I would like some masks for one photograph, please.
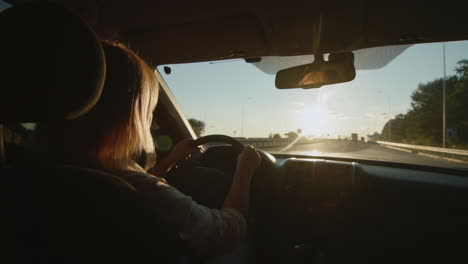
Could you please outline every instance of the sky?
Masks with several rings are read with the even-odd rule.
[[[383,68],[372,70],[358,70],[354,81],[307,90],[299,89],[280,90],[275,88],[274,82],[275,76],[263,73],[254,66],[241,60],[236,60],[211,63],[198,63],[171,65],[172,73],[167,75],[158,67],[162,75],[187,117],[199,119],[206,123],[205,135],[214,134],[224,134],[237,137],[267,137],[271,133],[284,133],[301,129],[304,135],[316,137],[349,137],[351,133],[357,133],[361,136],[381,131],[385,122],[395,115],[407,112],[410,108],[411,94],[419,85],[443,76],[443,60],[442,43],[414,44]],[[446,42],[446,76],[453,75],[457,62],[462,59],[468,59],[468,41]]]
[[[9,4],[4,1],[0,0],[0,12],[4,10],[5,9],[6,9],[12,5]]]

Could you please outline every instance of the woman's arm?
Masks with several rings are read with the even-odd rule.
[[[151,174],[155,175],[159,177],[164,177],[167,172],[172,168],[177,161],[172,158],[169,153],[169,156],[159,162],[153,169],[151,173]]]
[[[246,146],[239,156],[236,170],[231,187],[221,210],[207,208],[194,203],[191,208],[181,233],[181,238],[187,241],[195,254],[204,255],[218,255],[230,252],[240,244],[245,239],[246,231],[246,220],[248,216],[248,210],[251,179],[256,169],[260,163],[260,156],[252,146]]]
[[[141,195],[154,206],[153,208],[161,218],[162,222],[171,223],[178,227],[181,238],[187,242],[195,254],[202,255],[216,255],[228,252],[238,246],[245,236],[247,214],[248,210],[250,186],[251,178],[260,162],[260,157],[253,147],[247,146],[238,157],[237,167],[231,188],[225,200],[223,209],[219,210],[215,209],[210,209],[202,205],[198,204],[189,197],[181,193],[175,188],[168,185],[161,179],[148,174],[136,173],[124,177],[128,182],[135,186]],[[171,159],[169,159],[158,169],[165,168],[171,164]]]
[[[247,219],[248,214],[248,210],[250,187],[251,177],[253,176],[255,169],[260,165],[260,156],[251,145],[245,147],[243,151],[239,155],[236,170],[231,187],[224,202],[223,208],[233,208],[237,210]],[[164,159],[153,169],[152,173],[159,177],[163,177],[176,162],[200,150],[198,148],[193,146],[193,140],[187,139],[180,142],[169,155],[169,156]]]
[[[199,148],[193,144],[194,139],[184,139],[178,143],[167,157],[159,162],[150,173],[159,177],[164,177],[167,172],[179,161],[184,159],[190,155],[199,152]]]
[[[259,155],[256,151],[252,146],[246,146],[238,158],[238,162],[237,167],[230,190],[226,198],[224,203],[223,208],[233,208],[237,210],[246,218],[248,217],[248,211],[250,188],[251,179],[256,169],[259,165],[261,160]]]

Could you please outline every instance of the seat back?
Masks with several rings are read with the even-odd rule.
[[[0,99],[0,122],[52,122],[76,118],[85,114],[95,105],[101,94],[104,84],[106,68],[104,55],[101,43],[91,28],[79,16],[75,15],[58,5],[41,3],[21,5],[9,8],[0,13],[0,25],[2,29],[2,40],[0,44],[2,55],[0,62],[0,67],[2,95]]]
[[[4,230],[2,239],[9,242],[2,256],[14,260],[14,263],[85,263],[93,262],[114,263],[142,263],[158,261],[169,262],[174,259],[173,255],[178,243],[177,232],[172,227],[158,223],[158,216],[143,207],[143,202],[134,188],[115,175],[91,169],[72,167],[39,167],[37,168],[1,168],[3,193],[6,202],[2,212],[4,216]]]
[[[160,224],[158,215],[144,207],[144,202],[134,188],[117,176],[98,170],[34,162],[38,158],[33,156],[32,161],[14,162],[10,165],[0,165],[1,196],[2,244],[0,251],[1,260],[5,263],[87,263],[91,262],[122,263],[170,262],[178,239],[177,233],[171,226]],[[56,4],[38,3],[15,6],[0,13],[0,26],[2,30],[0,49],[3,53],[0,62],[1,87],[0,106],[0,123],[45,122],[59,122],[85,115],[99,99],[105,79],[105,63],[103,50],[99,40],[90,27],[79,17]]]

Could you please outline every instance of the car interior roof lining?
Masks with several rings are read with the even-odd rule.
[[[322,16],[322,31],[318,53],[335,53],[358,50],[371,47],[460,40],[468,39],[468,25],[463,8],[453,8],[457,3],[447,3],[443,5],[419,1],[387,2],[376,4],[362,0],[347,4],[337,0],[327,2],[290,0],[287,4],[272,2],[265,4],[258,1],[241,0],[231,5],[221,4],[213,0],[204,0],[186,3],[181,7],[179,3],[154,1],[137,0],[130,2],[121,0],[81,1],[53,0],[64,5],[82,16],[102,38],[117,39],[125,42],[153,65],[207,61],[234,58],[245,58],[269,56],[289,56],[313,54],[314,35],[312,30]],[[24,2],[26,0],[8,0],[12,4]]]

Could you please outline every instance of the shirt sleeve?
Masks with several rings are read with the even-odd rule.
[[[173,224],[178,228],[179,232],[180,238],[188,243],[189,248],[201,255],[214,255],[226,253],[238,246],[245,237],[246,233],[246,223],[245,219],[240,212],[233,208],[211,209],[197,203],[189,196],[184,195],[175,188],[167,184],[165,180],[149,174],[139,173],[134,173],[125,175],[124,179],[134,186],[143,196],[163,222]]]

